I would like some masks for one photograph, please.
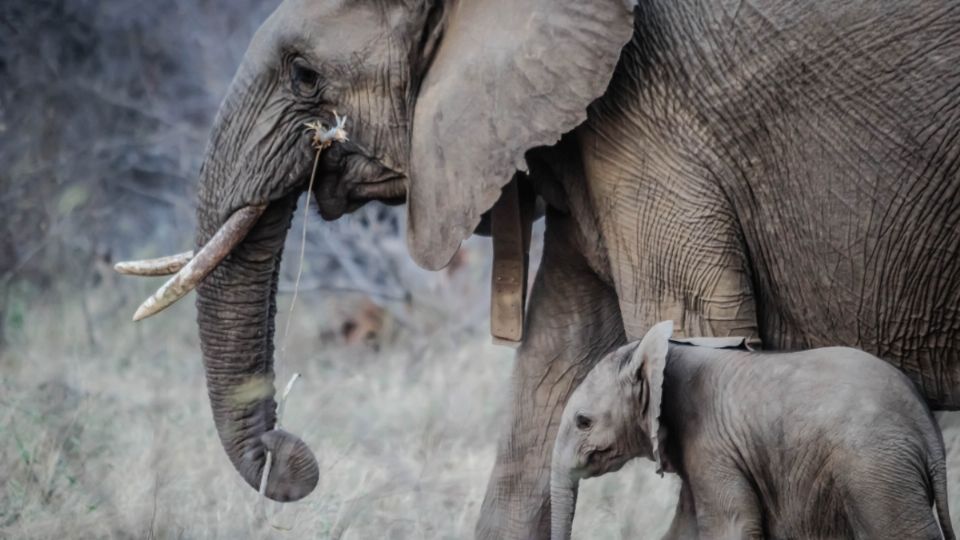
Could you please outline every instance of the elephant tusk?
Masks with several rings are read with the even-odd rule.
[[[175,274],[183,268],[194,256],[193,250],[172,255],[151,259],[131,261],[125,261],[119,262],[114,265],[114,270],[121,274],[139,276],[163,276]]]
[[[132,318],[135,322],[155,314],[170,306],[195,288],[246,236],[266,209],[266,204],[245,206],[234,212],[197,254],[151,296],[140,305]]]
[[[233,213],[214,235],[195,256],[191,252],[150,260],[118,263],[114,268],[120,273],[138,275],[167,275],[177,273],[139,306],[133,317],[133,321],[138,321],[162,311],[193,290],[245,237],[266,209],[266,204],[246,206]],[[309,122],[305,125],[313,134],[311,142],[318,154],[334,143],[349,140],[345,128],[347,117],[341,117],[334,112],[335,124],[327,130],[319,121]]]

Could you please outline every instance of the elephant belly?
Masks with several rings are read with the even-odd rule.
[[[827,289],[819,294],[837,293],[834,301],[818,304],[813,300],[826,300],[822,298],[796,298],[794,303],[781,298],[771,299],[762,309],[771,315],[761,320],[761,335],[765,347],[775,349],[804,349],[823,346],[842,345],[860,348],[881,358],[902,370],[918,387],[934,409],[960,409],[960,336],[955,309],[929,309],[921,305],[931,300],[920,297],[902,297],[883,290],[877,291],[877,303],[889,302],[889,308],[864,307],[860,302],[839,302],[835,300],[844,292]],[[950,295],[928,289],[930,295]]]
[[[791,130],[752,144],[742,138],[739,151],[753,158],[756,165],[745,177],[729,180],[754,275],[760,333],[765,346],[783,350],[838,345],[860,347],[899,367],[918,385],[931,404],[945,408],[960,408],[960,145],[949,142],[960,136],[960,118],[927,134],[923,125],[902,117],[899,130],[914,128],[892,139],[893,128],[878,134],[858,127],[865,117],[881,123],[854,103],[845,103],[842,115],[815,104],[774,121],[777,126],[793,125]],[[925,122],[938,125],[932,108]],[[825,118],[838,125],[824,132]],[[896,118],[895,102],[886,113]],[[960,111],[960,95],[954,96]]]
[[[636,68],[616,73],[609,94],[595,108],[589,129],[600,134],[588,143],[586,157],[602,163],[587,170],[611,259],[633,259],[613,269],[624,308],[638,310],[638,327],[668,316],[709,313],[729,299],[711,295],[707,283],[719,273],[726,284],[745,280],[748,300],[735,307],[743,314],[754,310],[758,334],[766,348],[789,349],[842,345],[864,348],[903,370],[936,408],[960,408],[960,143],[960,5],[943,1],[881,3],[867,6],[815,0],[802,10],[785,9],[788,4],[758,1],[749,9],[728,11],[715,2],[672,3],[650,2],[638,20],[637,36],[622,56]],[[718,299],[705,309],[696,308],[696,298]],[[888,30],[911,27],[891,40]],[[630,333],[630,313],[623,314]]]

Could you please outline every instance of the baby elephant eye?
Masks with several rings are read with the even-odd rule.
[[[592,424],[592,420],[586,416],[581,413],[577,413],[575,417],[575,424],[578,429],[583,430],[587,430],[591,428]]]

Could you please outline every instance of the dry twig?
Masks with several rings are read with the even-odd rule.
[[[347,133],[344,129],[347,117],[340,117],[334,111],[335,125],[329,129],[325,129],[322,123],[318,120],[305,123],[306,128],[313,132],[312,145],[316,149],[316,153],[305,199],[303,228],[301,238],[301,245],[298,270],[294,286],[293,296],[285,325],[283,338],[279,357],[275,363],[275,372],[279,367],[279,362],[285,354],[288,337],[302,274],[306,244],[307,220],[309,213],[309,202],[315,180],[317,167],[321,153],[335,142],[343,142],[347,140]],[[274,429],[280,428],[282,416],[287,398],[300,374],[295,372],[287,384],[278,404]],[[260,495],[264,498],[272,463],[272,452],[268,451],[261,479],[259,491]]]

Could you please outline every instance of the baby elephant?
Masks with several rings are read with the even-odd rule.
[[[676,472],[682,480],[681,501],[667,538],[820,538],[913,539],[954,538],[948,511],[943,441],[934,419],[910,381],[894,367],[862,351],[848,348],[825,348],[793,353],[761,353],[733,347],[730,340],[671,341],[672,321],[655,325],[640,342],[626,345],[601,360],[572,395],[564,409],[554,449],[551,482],[552,536],[556,540],[570,537],[578,480],[617,470],[633,457],[645,456],[657,462],[659,472]],[[935,502],[940,525],[931,510]]]

